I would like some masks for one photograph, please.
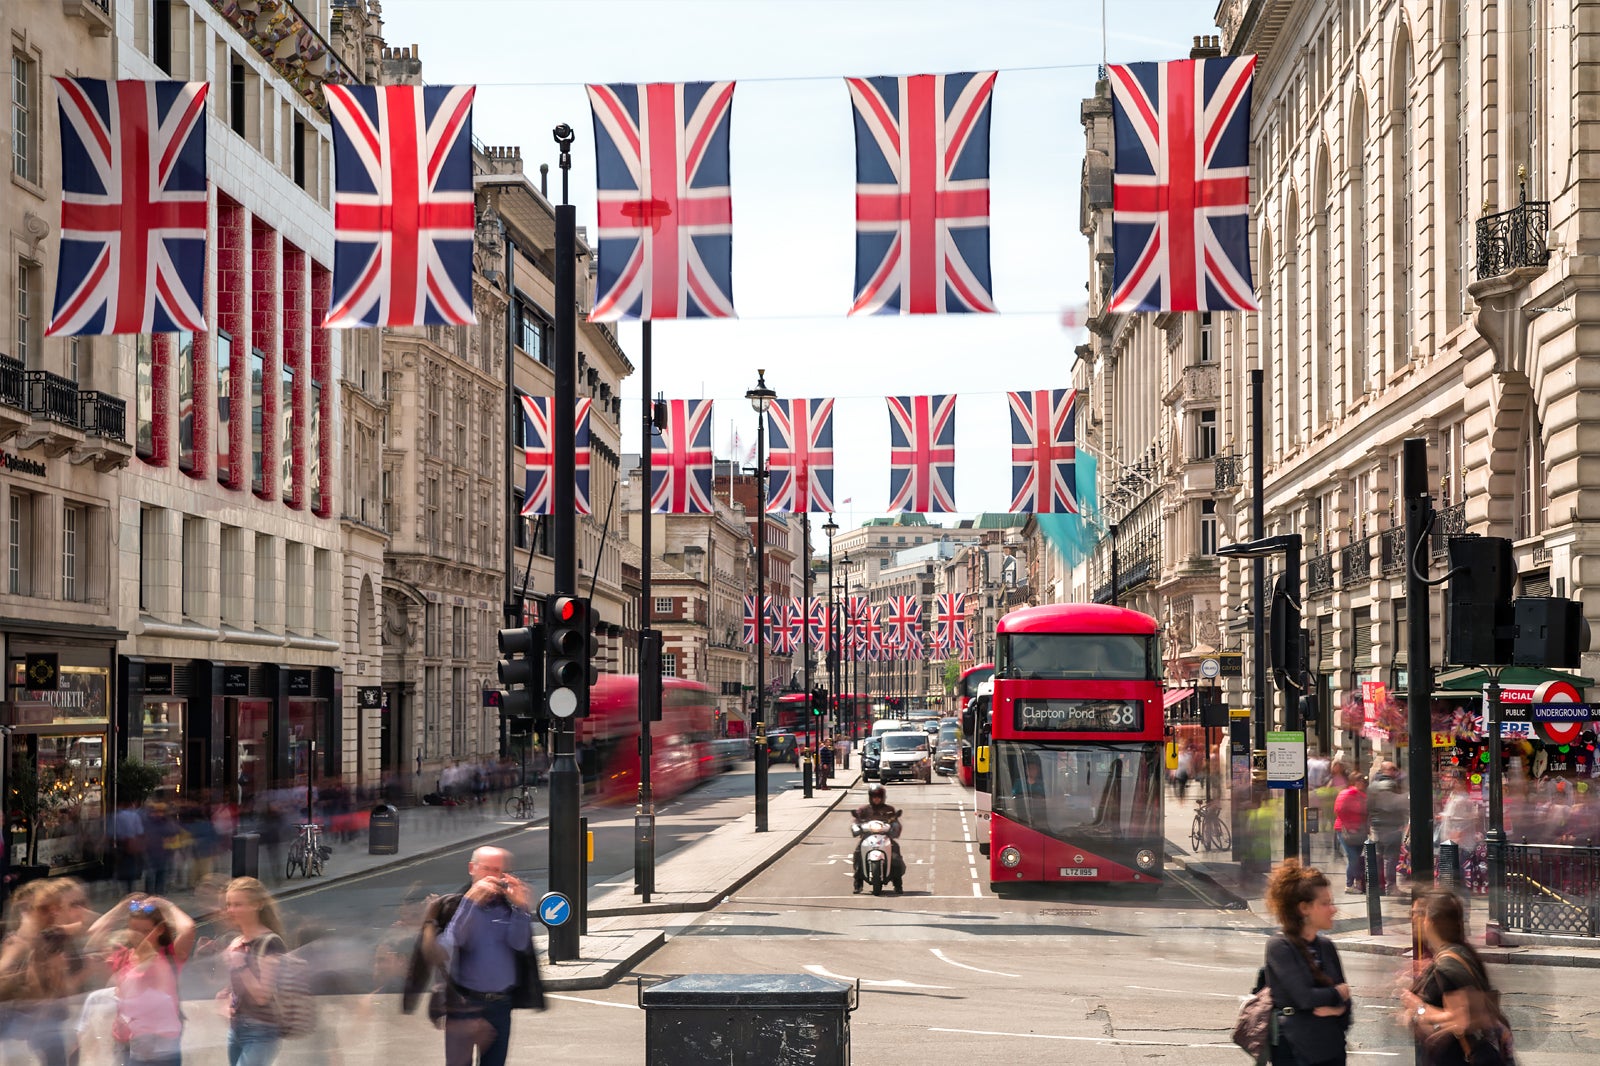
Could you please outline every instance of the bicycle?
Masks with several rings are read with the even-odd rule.
[[[1231,845],[1231,831],[1223,816],[1221,804],[1201,801],[1197,806],[1191,834],[1191,843],[1196,852],[1215,850],[1227,850]]]
[[[297,835],[290,844],[286,860],[285,879],[292,879],[296,867],[307,878],[320,876],[324,873],[327,860],[331,857],[331,848],[322,843],[322,830],[316,823],[306,823],[297,826]]]
[[[536,806],[536,792],[531,786],[523,785],[506,797],[504,805],[505,814],[509,817],[524,821],[531,820],[535,814]]]

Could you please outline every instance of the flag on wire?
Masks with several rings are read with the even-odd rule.
[[[847,623],[848,639],[852,659],[856,661],[864,661],[868,641],[867,628],[870,615],[869,602],[865,596],[850,596]]]
[[[206,103],[208,83],[54,78],[60,119],[62,194],[58,269],[52,315],[46,336],[205,332],[204,286],[208,221]]]
[[[743,643],[754,646],[761,638],[761,630],[770,628],[771,596],[763,597],[763,618],[758,621],[756,613],[756,596],[748,593],[744,598]],[[764,621],[768,625],[760,625]]]
[[[953,494],[955,453],[955,394],[929,396],[892,396],[887,398],[891,435],[891,499],[887,510],[920,513],[950,513],[956,510]]]
[[[735,316],[731,293],[731,200],[728,142],[734,82],[589,85],[588,92],[593,114],[598,191],[598,280],[591,321]]]
[[[884,643],[883,610],[882,605],[870,604],[867,610],[865,622],[865,638],[868,650],[868,660],[874,662],[881,661],[883,657]]]
[[[773,605],[769,633],[769,647],[776,655],[787,655],[792,653],[791,632],[787,620],[788,605],[783,603]]]
[[[656,513],[715,513],[712,493],[714,466],[711,433],[712,400],[672,400],[666,402],[667,422],[651,440],[653,463],[651,479],[651,510]]]
[[[549,411],[552,400],[548,397],[522,395],[521,400],[523,419],[525,463],[525,495],[521,516],[553,514],[554,452]],[[575,514],[586,515],[591,513],[589,498],[590,464],[590,414],[592,399],[584,398],[577,401],[575,434]]]
[[[800,597],[793,597],[787,605],[785,623],[790,651],[805,648],[807,629],[806,601]]]
[[[799,400],[774,400],[768,407],[769,470],[772,481],[767,506],[767,513],[833,512],[833,399]]]
[[[989,239],[989,136],[991,101],[997,72],[846,79],[854,108],[857,217],[855,295],[851,313],[915,314],[996,311],[991,293]]]
[[[953,655],[959,648],[966,631],[964,594],[960,593],[938,594],[934,602],[933,630],[936,643],[945,650],[941,653],[947,656]]]
[[[926,650],[924,641],[920,637],[905,644],[902,649],[902,658],[909,661],[916,662],[923,661],[926,655]]]
[[[921,641],[921,604],[917,597],[909,595],[896,595],[889,598],[886,625],[888,633],[892,635],[895,644],[904,648]]]
[[[806,619],[809,643],[813,648],[824,649],[828,647],[828,628],[827,603],[824,598],[812,596],[808,601]]]
[[[333,286],[324,328],[473,324],[472,285],[475,214],[471,152],[474,87],[328,85],[325,91],[332,123],[335,165]]]
[[[1113,286],[1108,309],[1113,312],[1258,310],[1249,265],[1249,128],[1255,55],[1110,66],[1116,165],[1113,176]]]
[[[1076,390],[1056,389],[1008,393],[1012,434],[1012,513],[1077,513],[1076,486],[1075,407]]]

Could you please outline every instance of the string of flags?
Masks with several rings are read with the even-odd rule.
[[[49,336],[203,331],[209,224],[206,83],[57,78],[63,182],[60,261]],[[1255,56],[1110,66],[1116,155],[1113,176],[1113,311],[1256,310],[1249,269],[1249,120]],[[473,324],[471,255],[475,217],[471,150],[474,86],[326,86],[335,161],[333,284],[322,328]],[[994,313],[989,238],[990,130],[997,71],[845,79],[856,133],[856,256],[851,314]],[[735,82],[588,85],[595,140],[598,204],[596,321],[735,317],[732,277],[733,199],[729,154]],[[925,511],[949,508],[937,462],[897,478],[896,501]],[[908,407],[907,424],[925,415]]]
[[[827,599],[822,597],[793,597],[775,602],[772,596],[762,596],[759,616],[755,594],[744,596],[743,642],[749,646],[764,641],[775,654],[789,655],[806,645],[838,654],[843,661],[880,662],[970,657],[973,648],[965,616],[964,593],[937,594],[930,626],[924,632],[921,603],[916,596],[891,596],[886,604],[872,604],[866,596],[852,596],[836,602],[837,621],[829,616]]]
[[[1008,393],[1012,440],[1010,513],[1078,514],[1075,426],[1076,389],[1043,389]],[[954,494],[956,394],[886,397],[890,426],[890,511],[954,514],[958,509]],[[833,399],[776,399],[766,412],[771,484],[765,510],[770,514],[834,512]],[[665,401],[666,420],[651,440],[650,509],[656,514],[712,514],[715,461],[712,439],[713,399]],[[546,397],[523,397],[526,474],[524,515],[551,514],[554,457]],[[578,410],[577,465],[579,513],[588,514],[589,447],[588,426],[589,401],[584,400]]]

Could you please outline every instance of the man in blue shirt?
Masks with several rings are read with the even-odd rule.
[[[447,1066],[472,1066],[475,1052],[478,1066],[503,1066],[507,1057],[512,1009],[526,969],[525,956],[531,953],[532,929],[529,888],[522,881],[506,872],[513,859],[508,851],[493,846],[475,849],[469,862],[470,884],[437,940],[433,954],[448,977],[444,1023]]]

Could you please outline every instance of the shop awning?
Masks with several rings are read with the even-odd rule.
[[[1486,670],[1474,667],[1461,667],[1436,674],[1434,697],[1439,698],[1477,698],[1489,679]],[[1534,686],[1551,681],[1566,682],[1581,690],[1594,686],[1594,679],[1580,675],[1538,667],[1508,667],[1500,673],[1501,686],[1511,685]]]
[[[1164,710],[1169,710],[1194,694],[1195,689],[1186,687],[1166,689],[1164,696]]]

